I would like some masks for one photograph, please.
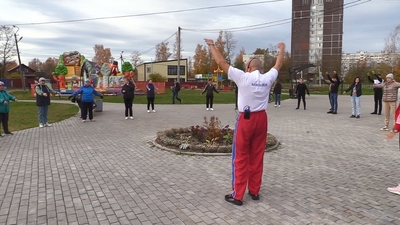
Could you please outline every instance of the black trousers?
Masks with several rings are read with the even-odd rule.
[[[85,120],[87,119],[87,115],[89,112],[89,120],[92,120],[93,118],[93,102],[81,102],[81,117],[84,121]]]
[[[129,114],[129,116],[133,116],[133,109],[132,111],[133,103],[133,98],[124,98],[125,110],[125,117],[128,117],[128,112]]]
[[[301,99],[303,101],[304,109],[306,109],[306,107],[305,94],[303,95],[297,95],[298,101],[297,109],[298,107],[299,109]]]
[[[147,110],[150,110],[150,104],[153,111],[154,109],[154,101],[155,97],[147,97]]]
[[[213,106],[213,97],[215,96],[211,95],[206,95],[206,107],[208,108],[212,108]]]
[[[9,113],[0,113],[0,123],[2,123],[2,125],[4,133],[8,133],[10,132],[8,128]]]
[[[374,104],[375,102],[374,108],[374,112],[377,113],[381,114],[382,110],[382,99],[383,95],[382,91],[375,91],[374,94]],[[378,108],[379,105],[379,110]]]

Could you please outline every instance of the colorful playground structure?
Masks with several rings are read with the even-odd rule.
[[[69,52],[65,52],[59,56],[59,63],[53,73],[53,78],[56,82],[54,88],[59,90],[61,95],[69,95],[81,87],[86,79],[89,79],[91,83],[95,88],[98,91],[104,94],[119,94],[124,83],[124,78],[134,79],[135,71],[125,71],[123,75],[119,70],[117,61],[110,63],[104,62],[99,65],[87,59],[77,51],[71,51]],[[137,92],[145,91],[146,82],[136,82]],[[159,90],[160,88],[160,93],[165,93],[165,83],[157,83]]]

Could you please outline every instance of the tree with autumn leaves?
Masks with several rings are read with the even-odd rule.
[[[244,70],[245,69],[245,65],[243,61],[243,55],[246,55],[246,51],[242,46],[242,48],[233,60],[234,51],[237,42],[234,38],[232,33],[228,31],[220,31],[217,40],[213,43],[220,53],[225,57],[226,61],[236,68]],[[214,71],[218,66],[215,61],[212,57],[209,47],[206,45],[198,44],[195,50],[195,54],[193,58],[193,74],[207,74]],[[277,51],[271,47],[266,49],[258,48],[252,54],[259,55],[263,55],[264,60],[263,64],[264,72],[272,68],[275,63],[276,59],[271,52]],[[288,81],[289,79],[288,70],[290,66],[290,54],[286,51],[282,67],[280,71],[280,79],[283,81]],[[228,73],[225,70],[224,73]]]
[[[206,74],[213,71],[218,68],[218,66],[213,58],[210,50],[208,46],[204,45],[198,44],[196,48],[194,57],[193,58],[193,70],[194,74]],[[228,56],[227,52],[225,48],[226,41],[224,40],[223,39],[223,31],[220,31],[217,39],[215,42],[215,46],[220,53],[228,60]],[[230,51],[232,50],[234,49],[230,49]]]

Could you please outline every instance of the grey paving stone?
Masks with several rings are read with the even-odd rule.
[[[15,135],[2,138],[0,153],[0,224],[195,224],[399,224],[400,213],[399,196],[389,193],[386,188],[400,183],[400,178],[392,169],[398,167],[400,155],[397,137],[391,141],[384,141],[385,132],[378,130],[383,124],[384,116],[368,114],[373,107],[373,96],[362,96],[362,119],[352,119],[349,96],[339,96],[339,111],[337,115],[326,114],[329,104],[326,96],[313,96],[307,97],[307,110],[294,110],[298,100],[284,100],[281,109],[268,105],[269,131],[282,142],[277,150],[265,154],[263,184],[260,191],[261,201],[253,201],[246,194],[243,206],[239,207],[225,202],[223,196],[230,192],[231,157],[227,156],[211,157],[179,155],[152,147],[148,143],[155,138],[156,132],[175,127],[186,127],[202,123],[204,116],[217,115],[222,123],[234,127],[236,115],[233,104],[217,104],[214,111],[205,111],[203,105],[156,105],[158,113],[147,113],[144,105],[134,105],[135,120],[123,120],[123,104],[104,103],[104,112],[95,114],[96,123],[80,123],[78,116],[56,123],[51,127],[43,129],[35,128],[15,132]]]

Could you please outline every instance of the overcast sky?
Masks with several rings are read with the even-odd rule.
[[[57,57],[64,52],[77,50],[91,60],[94,54],[93,48],[95,44],[102,44],[107,48],[111,49],[113,57],[119,58],[122,50],[124,59],[129,59],[129,55],[135,50],[141,52],[143,60],[150,61],[155,58],[154,46],[170,37],[181,27],[181,35],[184,58],[193,57],[197,44],[204,44],[203,37],[217,39],[219,30],[227,30],[233,28],[248,27],[248,30],[232,31],[237,42],[236,53],[243,47],[248,55],[258,48],[269,48],[282,41],[286,43],[287,49],[290,53],[291,31],[291,0],[216,0],[212,1],[184,0],[167,1],[163,0],[120,0],[116,1],[74,0],[65,1],[43,0],[38,1],[28,0],[3,0],[0,9],[0,25],[17,25],[19,28],[18,35],[24,37],[19,43],[22,62],[26,64],[35,57],[44,62],[48,57]],[[384,46],[384,40],[395,27],[400,24],[400,0],[345,0],[344,21],[343,52],[350,53],[362,50],[370,52],[380,52]],[[120,18],[101,19],[76,22],[53,23],[37,24],[38,23],[112,17],[127,16]],[[167,41],[172,52],[175,40],[175,35]],[[263,28],[253,29],[256,24],[266,24]],[[284,24],[275,24],[282,19]],[[356,6],[353,2],[361,3]],[[238,6],[228,6],[242,4]]]

